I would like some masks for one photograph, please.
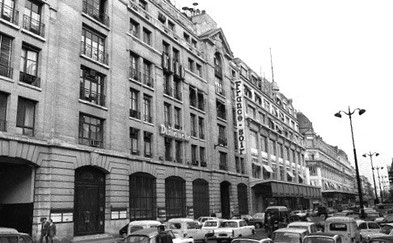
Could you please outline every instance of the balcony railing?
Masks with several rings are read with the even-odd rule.
[[[132,79],[140,82],[141,80],[141,73],[136,69],[132,67],[131,66],[129,70],[130,74],[129,72],[129,77]]]
[[[20,72],[20,81],[37,87],[40,87],[40,78],[36,76],[32,75],[29,74],[24,72]]]
[[[170,74],[172,74],[173,73],[170,56],[166,53],[164,53],[166,52],[162,53],[162,67],[164,72]]]
[[[136,110],[130,109],[130,111],[128,112],[130,112],[129,116],[137,119],[140,119],[140,112]]]
[[[227,146],[227,138],[223,137],[219,137],[218,140],[218,144],[223,146]]]
[[[10,78],[12,78],[13,74],[13,68],[9,66],[6,66],[0,63],[0,76],[4,76]]]
[[[92,50],[92,46],[88,44],[83,41],[81,41],[81,54],[82,54],[91,58],[101,63],[108,65],[108,53],[104,52],[106,51],[96,50]]]
[[[93,18],[97,20],[105,25],[109,27],[109,16],[102,12],[100,12],[100,10],[95,8],[91,5],[86,2],[88,1],[83,1],[83,7],[82,11]]]
[[[31,16],[25,15],[23,17],[23,28],[42,37],[45,37],[45,33],[44,31],[45,29],[45,25],[38,20],[34,19]]]
[[[224,96],[226,96],[225,90],[223,89],[222,85],[216,84],[215,86],[215,90],[217,94]]]
[[[105,106],[105,95],[100,93],[97,93],[88,89],[81,87],[80,90],[80,99],[92,102],[93,103],[101,106]]]
[[[206,167],[207,166],[207,162],[205,161],[201,161],[201,167]]]
[[[226,120],[226,112],[221,110],[217,110],[217,117],[222,118],[220,119]]]
[[[4,119],[0,119],[0,131],[2,131],[6,132],[7,126],[7,121]]]
[[[137,149],[133,148],[130,149],[130,154],[135,155],[139,155],[140,153],[141,152]]]
[[[154,79],[149,75],[144,74],[143,77],[143,84],[144,84],[148,86],[153,88],[154,86]]]
[[[13,7],[9,6],[5,4],[5,1],[2,1],[2,3],[0,3],[0,18],[10,22],[16,25],[18,25],[19,11],[18,11]]]
[[[221,79],[222,79],[222,75],[223,77],[222,72],[222,67],[217,65],[216,65],[214,69],[215,73],[215,76]]]

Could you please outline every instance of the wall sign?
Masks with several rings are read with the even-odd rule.
[[[246,152],[245,137],[245,125],[244,118],[245,120],[244,113],[243,90],[244,88],[243,83],[241,79],[235,81],[235,107],[236,115],[235,113],[236,118],[237,128],[237,136],[239,152],[241,154],[245,154]]]
[[[189,141],[190,139],[190,135],[188,135],[183,131],[177,130],[173,128],[169,127],[164,126],[166,125],[161,124],[160,127],[160,134],[164,136],[171,137],[177,139],[183,140],[185,141]]]

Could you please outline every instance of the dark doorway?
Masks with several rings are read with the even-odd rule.
[[[197,179],[193,181],[193,200],[194,218],[198,218],[202,216],[209,216],[210,212],[209,207],[209,187],[208,182],[202,179]]]
[[[247,185],[241,183],[237,185],[238,193],[238,202],[239,214],[242,215],[246,215],[249,213],[248,208],[248,200]]]
[[[130,175],[129,180],[129,193],[130,199],[129,203],[130,211],[130,220],[154,220],[157,218],[156,215],[157,210],[156,203],[156,178],[151,175],[146,173],[138,172]]]
[[[229,219],[230,217],[230,183],[226,181],[225,181],[220,184],[221,203],[222,218]]]
[[[105,175],[102,171],[90,166],[86,166],[77,169],[75,173],[75,191],[74,202],[75,206],[74,225],[75,236],[104,233],[104,224],[105,202]]]
[[[165,179],[165,197],[166,213],[167,219],[182,217],[186,217],[186,198],[185,183],[184,179],[174,176],[172,176]]]
[[[35,167],[28,165],[22,160],[1,157],[0,162],[0,227],[9,227],[14,228],[21,232],[27,233],[31,235],[32,232],[33,216],[34,181]],[[12,161],[11,160],[15,161],[15,163],[6,163]],[[1,163],[4,159],[7,162],[5,163]]]

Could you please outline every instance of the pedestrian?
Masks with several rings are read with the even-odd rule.
[[[49,221],[49,225],[47,231],[47,239],[49,239],[49,243],[53,243],[53,238],[55,237],[56,233],[56,225],[54,224],[52,219],[47,220]]]
[[[271,237],[272,229],[271,215],[270,212],[267,212],[265,216],[265,227],[268,237]]]
[[[157,243],[173,243],[172,238],[165,230],[165,226],[163,225],[159,225],[157,228],[158,230]]]
[[[48,242],[47,235],[48,228],[50,223],[49,222],[46,217],[42,217],[40,218],[41,230],[40,239],[40,243],[43,243],[44,238],[45,240],[46,243]]]

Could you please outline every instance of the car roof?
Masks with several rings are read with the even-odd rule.
[[[356,222],[354,218],[347,217],[341,216],[332,216],[334,217],[330,217],[325,220],[326,223],[339,222],[343,223],[346,222]]]
[[[3,235],[19,235],[20,233],[15,229],[14,228],[0,227],[0,234]]]
[[[317,224],[314,222],[307,222],[297,221],[295,222],[289,223],[288,226],[294,226],[292,225],[303,226],[308,226]]]
[[[284,206],[268,206],[265,211],[266,212],[268,210],[273,210],[271,209],[275,210],[274,209],[281,211],[288,211],[288,208]]]
[[[317,232],[315,233],[311,233],[307,236],[326,236],[331,237],[338,236],[338,235],[334,233],[324,232]]]
[[[140,235],[149,236],[147,237],[151,238],[157,235],[158,234],[158,230],[154,228],[148,228],[144,229],[138,230],[130,234],[130,236],[136,235]]]
[[[132,221],[128,224],[131,226],[138,225],[161,225],[161,222],[154,220],[138,220],[134,221]]]
[[[291,228],[281,228],[274,231],[275,232],[281,232],[296,233],[302,233],[307,232],[307,229]]]
[[[173,219],[169,219],[168,222],[197,222],[193,219],[189,218],[171,218]]]

